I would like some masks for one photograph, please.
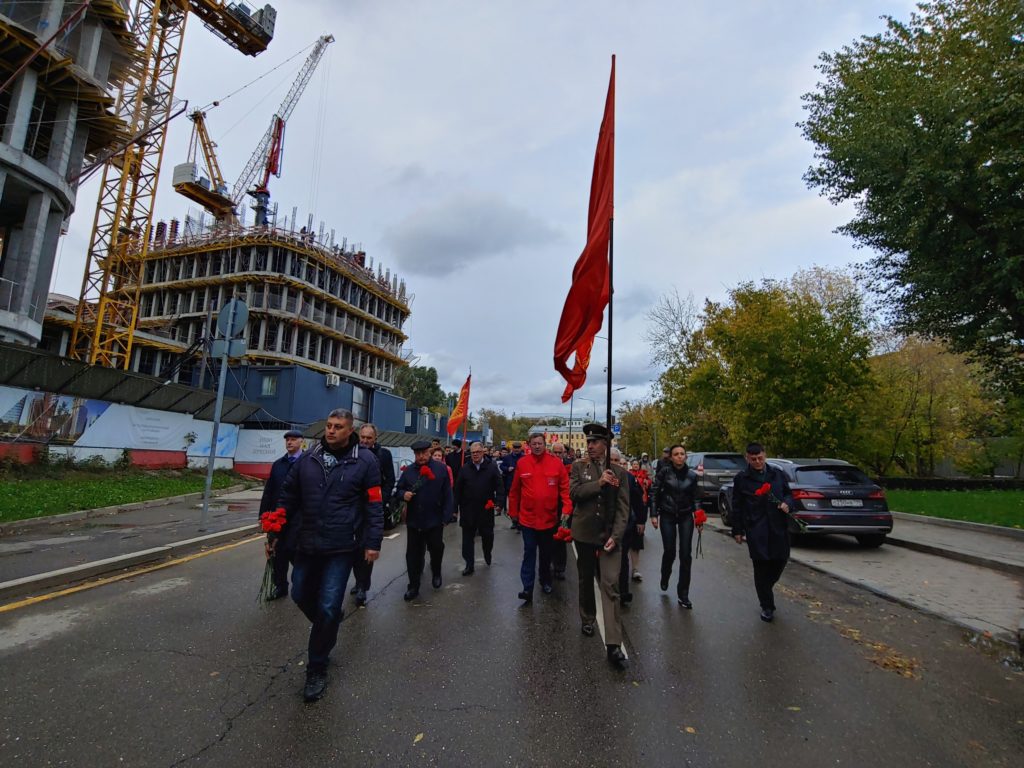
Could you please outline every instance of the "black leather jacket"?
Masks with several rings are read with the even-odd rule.
[[[693,513],[697,505],[698,478],[696,473],[686,465],[678,471],[669,463],[658,471],[652,487],[653,499],[653,516],[668,515],[678,517]]]

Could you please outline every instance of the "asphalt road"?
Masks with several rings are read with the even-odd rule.
[[[404,533],[387,543],[375,573],[370,605],[345,618],[325,699],[308,706],[301,701],[307,625],[296,607],[282,600],[260,609],[254,602],[262,567],[260,543],[254,541],[83,592],[0,613],[0,764],[35,766],[326,766],[787,766],[1017,766],[1024,751],[1024,675],[966,644],[953,627],[792,563],[783,578],[777,620],[769,626],[760,621],[746,551],[719,534],[704,535],[705,558],[695,563],[692,613],[658,590],[656,574],[661,542],[649,536],[642,569],[647,576],[624,618],[631,668],[623,674],[608,667],[600,639],[580,635],[574,576],[524,608],[516,598],[521,539],[499,520],[494,565],[462,578],[457,528],[448,529],[444,587],[436,592],[427,585],[419,602],[404,604]]]

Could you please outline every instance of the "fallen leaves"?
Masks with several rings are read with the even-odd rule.
[[[418,743],[423,740],[425,734],[421,732],[421,733],[416,734],[416,735],[413,742],[414,745]]]
[[[694,727],[690,726],[680,726],[680,731],[689,734],[694,735],[698,732]]]

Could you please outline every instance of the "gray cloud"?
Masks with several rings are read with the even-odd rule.
[[[511,253],[523,248],[543,246],[556,241],[559,234],[544,222],[527,211],[494,196],[458,194],[417,210],[388,232],[384,240],[396,263],[409,273],[442,276],[452,273],[468,263]]]

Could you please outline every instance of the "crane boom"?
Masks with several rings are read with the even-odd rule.
[[[272,119],[266,132],[232,188],[231,199],[235,206],[239,205],[255,180],[261,168],[265,165],[276,134],[280,132],[279,124],[287,121],[316,69],[328,45],[334,41],[334,35],[327,34],[319,38],[279,108]]]

